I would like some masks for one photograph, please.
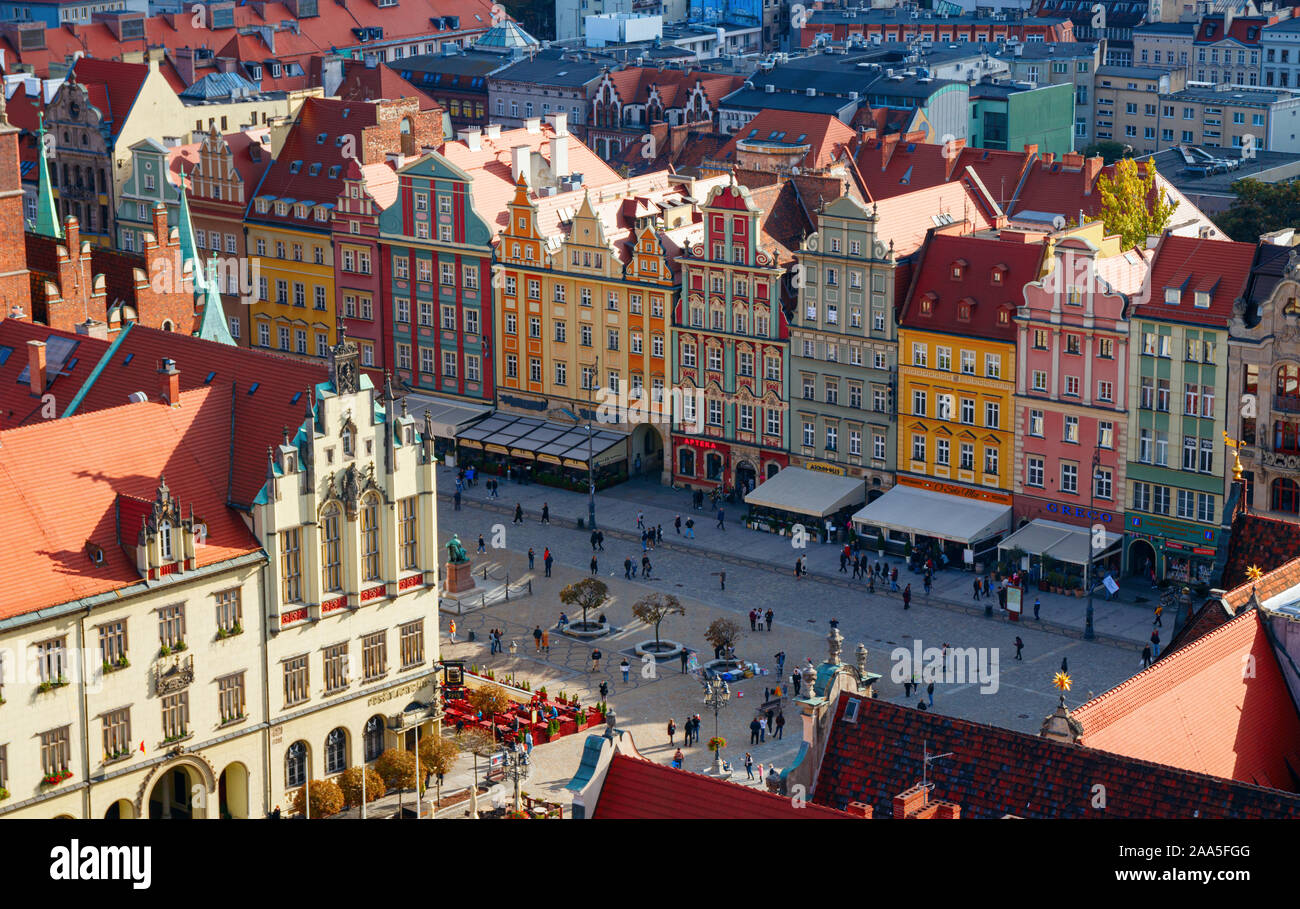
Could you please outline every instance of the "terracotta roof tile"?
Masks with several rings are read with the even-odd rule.
[[[1006,239],[956,235],[935,231],[927,241],[901,317],[901,324],[914,329],[944,331],[963,335],[1015,342],[1016,328],[1013,316],[1022,287],[1038,278],[1046,246],[1042,243],[1021,243]],[[926,316],[921,302],[924,297],[930,302],[930,314]],[[999,314],[1007,311],[1008,306],[1011,312],[1004,323],[999,320]],[[963,307],[969,307],[968,317],[962,318]],[[954,269],[960,269],[960,275],[954,278]]]
[[[1240,511],[1233,517],[1227,559],[1219,587],[1231,591],[1248,583],[1247,569],[1253,565],[1266,573],[1279,569],[1300,555],[1300,523]]]

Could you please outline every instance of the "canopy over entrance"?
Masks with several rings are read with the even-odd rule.
[[[832,475],[797,467],[786,467],[745,495],[745,502],[750,506],[819,517],[825,517],[848,507],[860,504],[865,500],[865,486],[862,480]]]
[[[465,430],[456,437],[461,444],[500,454],[509,454],[516,457],[533,458],[550,463],[564,463],[585,468],[590,454],[595,466],[627,458],[627,434],[593,426],[589,430],[586,425],[565,424],[498,412]]]
[[[1091,532],[1089,528],[1065,524],[1040,518],[1033,520],[999,543],[998,549],[1004,552],[1019,549],[1032,556],[1042,556],[1082,566],[1087,563],[1091,546]],[[1122,542],[1122,535],[1106,531],[1105,546],[1093,553],[1094,560]]]
[[[907,533],[967,544],[987,539],[1009,529],[1011,508],[1007,505],[981,501],[903,485],[896,485],[856,513],[851,520],[861,529],[867,527],[881,527]]]

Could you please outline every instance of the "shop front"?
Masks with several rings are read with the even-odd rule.
[[[998,544],[999,562],[1015,570],[1028,571],[1031,581],[1083,595],[1110,571],[1118,571],[1123,534],[1107,531],[1102,523],[1085,527],[1038,518],[1028,522]]]
[[[597,488],[601,489],[625,480],[628,475],[628,435],[601,427],[560,423],[498,412],[463,431],[457,438],[458,456],[462,465],[475,465],[483,474],[508,477],[516,481],[537,483],[586,492],[588,483],[588,464],[592,468]]]
[[[1126,573],[1149,576],[1153,567],[1156,579],[1179,583],[1213,583],[1214,569],[1219,542],[1220,529],[1143,513],[1128,513],[1125,517],[1125,553],[1124,568]]]
[[[936,560],[942,567],[955,567],[982,572],[996,556],[998,543],[1011,529],[1011,496],[992,490],[977,490],[954,484],[900,476],[897,484],[852,516],[854,528],[869,541],[883,534],[890,550],[897,552],[901,546],[904,555],[918,553],[937,556]]]
[[[787,467],[748,493],[744,498],[749,510],[747,525],[752,529],[789,535],[796,533],[799,526],[810,538],[824,542],[833,536],[837,528],[842,531],[849,519],[865,502],[865,485],[861,480],[797,467]]]
[[[1103,525],[1107,531],[1122,533],[1123,514],[1106,509],[1104,501],[1091,505],[1081,504],[1068,500],[1059,501],[1048,498],[1017,493],[1014,498],[1014,510],[1017,523],[1021,526],[1028,522],[1039,519],[1081,526]]]

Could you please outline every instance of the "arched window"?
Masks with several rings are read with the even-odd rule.
[[[1277,368],[1276,375],[1276,394],[1280,397],[1292,399],[1292,404],[1300,395],[1300,367],[1293,365],[1285,364]]]
[[[327,774],[334,774],[342,772],[347,766],[346,743],[346,732],[341,728],[336,728],[327,735],[325,746],[325,761]]]
[[[351,457],[354,452],[354,434],[351,427],[346,427],[342,433],[342,442],[343,452],[346,457]]]
[[[376,496],[371,495],[364,500],[361,509],[362,565],[364,581],[379,580],[381,563],[380,552],[380,535],[378,522],[379,512],[379,502]]]
[[[286,787],[290,788],[305,785],[306,781],[307,755],[307,748],[306,743],[300,740],[290,745],[286,752]]]
[[[719,454],[711,452],[705,457],[706,467],[706,478],[712,481],[722,481],[723,459]]]
[[[696,469],[695,454],[693,450],[689,448],[683,448],[679,450],[679,456],[678,473],[683,476],[692,477],[696,476]]]
[[[161,326],[161,330],[168,332],[173,332],[173,323],[169,320],[164,320]]]
[[[1281,511],[1295,514],[1300,513],[1300,488],[1295,481],[1288,479],[1278,479],[1273,481],[1271,488],[1271,508],[1275,511]]]
[[[376,715],[369,719],[364,728],[363,746],[364,750],[364,761],[369,762],[377,759],[383,750],[385,725],[383,717]]]
[[[159,532],[162,558],[168,560],[173,559],[172,532],[172,526],[169,521],[164,520],[160,525]]]
[[[1275,420],[1274,425],[1274,453],[1300,453],[1300,423],[1284,420]]]
[[[323,509],[321,518],[322,540],[322,551],[323,589],[327,592],[342,591],[340,534],[341,528],[341,513],[337,503],[330,503]]]

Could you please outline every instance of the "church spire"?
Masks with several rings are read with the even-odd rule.
[[[201,297],[202,312],[196,335],[203,339],[236,347],[234,339],[230,333],[221,298],[217,275],[217,260],[214,252],[211,263],[209,280],[203,281],[197,270],[197,258],[195,262],[195,297]]]
[[[197,297],[204,283],[200,260],[197,254],[192,221],[188,204],[188,195],[183,173],[179,188],[178,229],[181,253],[181,272],[188,263],[192,267],[193,285]]]
[[[54,200],[47,159],[46,134],[43,124],[43,114],[41,114],[38,132],[38,193],[36,211],[35,232],[54,239],[63,239],[64,235]]]

